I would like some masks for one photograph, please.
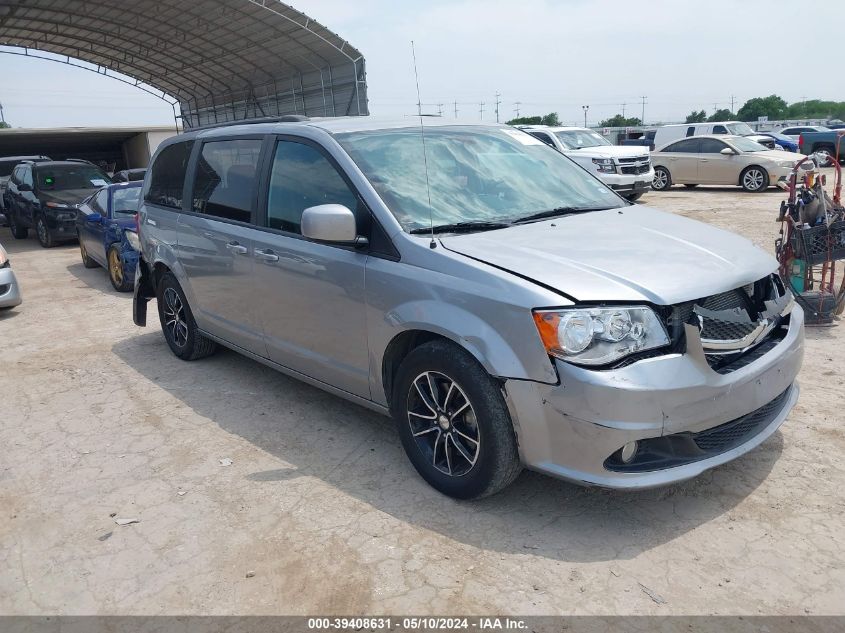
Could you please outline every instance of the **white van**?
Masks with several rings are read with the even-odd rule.
[[[756,134],[747,123],[738,121],[695,123],[666,125],[656,129],[654,140],[655,149],[659,149],[667,144],[683,138],[698,135],[721,134],[743,136],[763,145],[769,149],[780,149],[771,137]]]

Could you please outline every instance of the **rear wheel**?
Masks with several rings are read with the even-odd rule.
[[[432,341],[414,349],[403,361],[397,373],[391,400],[391,413],[396,423],[403,446],[414,467],[429,484],[442,493],[459,499],[474,499],[494,494],[509,485],[522,470],[512,423],[499,385],[468,352],[453,343],[445,341]]]
[[[120,292],[128,292],[133,289],[133,284],[128,282],[124,273],[123,265],[118,248],[113,244],[109,249],[107,256],[108,268],[110,281],[115,289]]]
[[[654,171],[654,176],[652,184],[652,189],[659,191],[663,191],[671,187],[672,182],[670,173],[663,167],[656,167]]]
[[[836,153],[834,147],[826,147],[818,149],[816,153],[822,157],[820,161],[820,167],[830,167],[834,165]]]
[[[23,227],[18,224],[14,213],[10,212],[7,216],[7,218],[12,236],[16,239],[26,239],[28,236],[28,229],[25,227]]]
[[[97,262],[90,257],[84,244],[80,236],[79,235],[80,255],[81,253],[82,262],[85,268],[94,268],[100,266]]]
[[[756,193],[764,191],[769,187],[769,176],[765,169],[757,166],[752,166],[745,169],[740,176],[740,184],[745,191]]]
[[[165,338],[172,352],[178,357],[184,360],[196,360],[213,354],[216,349],[217,343],[200,334],[184,293],[172,273],[164,274],[157,287],[157,302],[160,321]]]
[[[49,248],[54,246],[54,242],[43,218],[44,217],[38,217],[36,224],[36,232],[38,240],[41,246],[45,248]]]

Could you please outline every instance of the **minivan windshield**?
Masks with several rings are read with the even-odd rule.
[[[420,127],[360,131],[335,134],[336,139],[356,163],[385,203],[406,231],[414,231],[432,225],[441,226],[463,223],[507,223],[552,210],[583,211],[621,207],[627,204],[599,181],[568,158],[527,133],[507,128],[456,125],[425,128],[425,157]],[[427,203],[430,188],[431,206]],[[428,166],[428,184],[426,177],[426,161]]]
[[[747,124],[743,122],[739,122],[737,123],[730,123],[725,126],[730,134],[735,135],[742,136],[751,135],[755,134],[754,130]]]
[[[585,129],[583,130],[571,130],[559,131],[553,132],[567,149],[578,149],[590,147],[613,145],[609,141],[599,134],[590,130]]]
[[[41,167],[37,167],[37,178],[39,190],[50,191],[81,189],[97,189],[111,183],[111,179],[96,166],[81,163],[79,164],[64,164]]]

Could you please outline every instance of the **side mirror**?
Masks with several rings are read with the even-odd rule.
[[[301,219],[301,232],[303,236],[314,241],[362,246],[367,243],[367,239],[358,236],[355,216],[351,210],[344,205],[336,204],[326,204],[307,208],[303,211]]]
[[[720,152],[720,154],[728,156],[732,156],[736,154],[737,152],[731,148],[727,147],[724,147]]]
[[[104,217],[100,214],[95,212],[87,216],[86,217],[87,222],[92,223],[97,223],[102,222],[103,218]]]
[[[31,185],[24,183],[20,183],[22,184],[18,185],[18,190],[21,192],[31,192],[33,189]]]

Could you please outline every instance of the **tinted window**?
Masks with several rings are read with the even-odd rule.
[[[108,210],[108,189],[103,189],[96,194],[90,204],[91,208],[97,213],[105,217],[108,215],[107,208]]]
[[[187,142],[176,143],[167,147],[160,153],[151,169],[151,175],[145,197],[145,201],[158,205],[181,209],[184,182],[187,165],[193,145],[193,141]]]
[[[24,166],[21,170],[19,176],[22,183],[30,186],[31,188],[33,185],[32,168],[28,166]]]
[[[728,134],[727,129],[725,126],[721,125],[715,125],[713,129],[713,134]]]
[[[110,183],[110,178],[96,166],[81,163],[76,164],[65,164],[42,166],[36,168],[38,191],[54,191],[88,189],[98,189]]]
[[[17,184],[21,184],[21,175],[23,167],[19,166],[15,168],[12,173],[11,181]]]
[[[695,127],[689,127],[687,130],[686,135],[687,137],[692,136],[695,134]]]
[[[539,132],[533,132],[529,131],[528,133],[552,147],[554,147],[554,144],[551,138],[547,134]]]
[[[708,138],[704,138],[700,140],[700,146],[699,153],[718,153],[728,146],[720,140]]]
[[[253,203],[257,189],[257,171],[262,142],[258,139],[240,139],[236,140],[209,142],[204,144],[197,166],[193,195],[193,209],[197,212],[230,220],[245,222],[251,222]]]
[[[276,148],[270,182],[268,204],[268,221],[269,227],[295,233],[300,233],[300,223],[303,210],[309,207],[334,203],[343,205],[355,212],[358,202],[357,197],[327,158],[316,149],[308,145],[289,141],[280,141]]]
[[[686,139],[672,144],[661,150],[662,152],[683,153],[697,153],[700,141],[697,139]]]

